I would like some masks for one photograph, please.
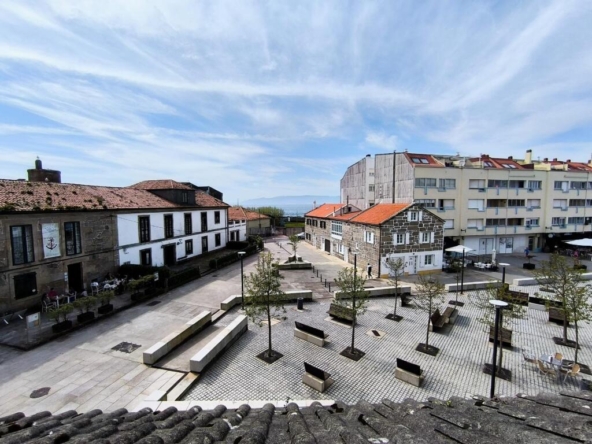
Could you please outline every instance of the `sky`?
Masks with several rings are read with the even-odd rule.
[[[1,0],[0,5],[0,178],[23,179],[39,155],[45,168],[61,170],[63,182],[123,186],[149,179],[172,179],[210,186],[222,191],[226,202],[282,195],[339,195],[339,181],[348,166],[367,155],[396,151],[523,157],[525,149],[532,149],[534,158],[555,157],[586,161],[592,157],[592,4],[586,0],[485,1],[344,1],[325,1],[67,0]]]

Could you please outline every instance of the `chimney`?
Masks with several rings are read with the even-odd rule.
[[[44,169],[43,170],[41,161],[38,156],[35,162],[35,168],[27,170],[29,182],[42,182],[61,183],[61,171]]]
[[[42,169],[42,163],[38,155],[35,161],[35,169],[40,170]]]
[[[544,158],[543,161],[544,162],[548,162],[548,158]]]
[[[513,156],[509,156],[508,159],[509,160],[513,160]]]
[[[566,162],[567,163],[571,163],[571,159],[567,159]]]
[[[367,154],[366,157],[371,157],[371,154]]]
[[[525,164],[531,164],[532,162],[532,150],[530,149],[526,151],[526,153],[524,161]]]
[[[557,162],[557,158],[553,158],[553,162]]]

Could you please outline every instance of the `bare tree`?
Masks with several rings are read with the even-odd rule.
[[[588,323],[588,322],[592,321],[592,306],[589,301],[592,296],[592,286],[588,285],[581,286],[573,293],[568,296],[566,300],[567,303],[566,310],[569,314],[569,318],[573,321],[575,332],[575,355],[574,360],[576,364],[578,361],[579,337],[579,328],[578,324],[580,321]]]
[[[266,358],[273,359],[277,353],[272,350],[272,317],[282,314],[286,312],[285,308],[283,304],[284,298],[284,293],[281,289],[280,277],[276,267],[277,263],[271,253],[260,253],[256,267],[256,271],[245,277],[244,283],[245,287],[245,294],[247,299],[245,307],[245,311],[248,317],[256,324],[261,327],[266,321],[268,328],[268,349],[266,354]]]
[[[385,261],[385,265],[389,271],[389,280],[394,284],[395,288],[395,295],[394,308],[393,312],[392,319],[397,321],[401,319],[401,317],[397,315],[397,297],[401,296],[399,286],[399,278],[403,275],[405,264],[404,260],[401,258],[395,258],[387,257]]]
[[[427,320],[426,337],[426,341],[424,345],[424,349],[427,353],[429,349],[429,336],[431,319],[434,309],[444,302],[445,289],[445,285],[440,282],[437,278],[432,275],[419,275],[416,285],[416,294],[413,299],[416,306],[428,314]]]
[[[563,309],[563,345],[569,345],[567,326],[572,312],[578,312],[582,303],[587,302],[580,292],[582,270],[574,267],[569,264],[566,258],[554,252],[550,257],[548,261],[542,261],[540,265],[540,269],[534,271],[534,276],[538,284],[547,287],[553,294],[553,299],[559,302]]]
[[[368,292],[363,288],[367,280],[362,276],[358,276],[353,268],[345,268],[340,271],[335,282],[341,293],[341,298],[334,300],[336,304],[348,309],[353,313],[352,330],[350,353],[354,356],[357,352],[355,346],[355,329],[357,316],[364,314],[367,308]]]
[[[288,237],[290,242],[287,244],[291,245],[293,252],[294,256],[294,260],[297,260],[297,252],[298,244],[301,240],[299,236],[295,235],[292,235]]]

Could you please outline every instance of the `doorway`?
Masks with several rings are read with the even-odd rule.
[[[176,245],[174,244],[170,244],[163,247],[164,263],[165,266],[171,266],[175,265],[176,261]]]
[[[208,246],[208,238],[209,237],[205,236],[201,238],[202,250],[202,254],[203,254],[209,251]]]
[[[331,245],[330,240],[326,239],[325,240],[325,251],[329,253],[331,252]]]
[[[70,264],[67,266],[68,280],[68,287],[71,291],[82,292],[84,289],[83,280],[83,276],[82,263],[76,263],[74,264]]]
[[[492,238],[480,238],[479,241],[479,254],[490,254],[494,247],[494,239]]]
[[[511,237],[503,237],[499,239],[499,247],[498,252],[503,254],[508,253],[512,253],[513,251],[513,238]]]

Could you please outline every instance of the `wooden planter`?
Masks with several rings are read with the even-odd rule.
[[[500,330],[502,331],[501,336],[501,345],[506,345],[511,347],[512,345],[512,330],[511,330],[503,328]],[[494,327],[490,325],[489,337],[489,341],[492,342],[494,341]]]
[[[72,328],[72,321],[68,320],[52,325],[52,331],[55,333],[60,333],[68,330]]]
[[[102,315],[104,315],[111,312],[114,308],[113,304],[109,304],[111,303],[98,307],[98,313]]]
[[[78,315],[77,318],[77,322],[80,324],[94,320],[95,316],[94,312],[90,311],[92,312],[86,312]]]

